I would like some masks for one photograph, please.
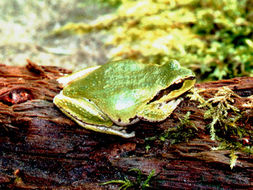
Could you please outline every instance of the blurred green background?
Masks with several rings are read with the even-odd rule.
[[[129,58],[148,63],[162,64],[170,59],[176,59],[183,65],[195,71],[200,81],[222,79],[240,76],[253,76],[253,0],[137,0],[60,0],[51,1],[47,0],[28,1],[22,0],[8,0],[0,2],[0,31],[1,35],[0,42],[0,61],[5,64],[24,65],[26,57],[42,65],[56,65],[74,70],[91,65],[102,64],[110,60]]]
[[[52,1],[48,0],[1,0],[0,5],[0,63],[11,65],[25,65],[27,57],[28,58],[41,65],[54,65],[63,67],[74,70],[91,65],[103,63],[107,61],[105,48],[102,44],[103,35],[98,34],[77,35],[56,37],[50,35],[53,31],[69,22],[88,22],[98,17],[111,11],[111,8],[95,1],[91,0],[56,0]]]

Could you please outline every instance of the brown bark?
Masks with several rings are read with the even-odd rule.
[[[136,131],[136,137],[128,139],[92,132],[78,126],[58,110],[52,103],[52,99],[61,89],[55,79],[68,71],[54,67],[41,67],[29,61],[27,67],[16,67],[0,65],[0,178],[0,187],[7,189],[13,188],[24,189],[46,188],[75,189],[119,189],[119,184],[100,185],[100,183],[112,180],[128,178],[129,180],[136,181],[138,175],[133,171],[128,170],[132,168],[139,168],[143,174],[141,179],[145,180],[151,171],[155,168],[155,174],[149,182],[150,189],[182,189],[253,188],[253,167],[252,156],[242,152],[238,152],[238,161],[234,168],[230,170],[229,155],[229,150],[222,150],[212,151],[211,148],[217,146],[219,142],[210,140],[209,131],[206,127],[210,120],[205,120],[203,116],[206,109],[197,107],[198,103],[186,98],[166,121],[158,123],[141,122],[129,128]],[[226,86],[230,88],[241,97],[235,97],[235,105],[245,114],[240,125],[244,125],[246,130],[253,130],[253,114],[252,107],[244,104],[252,105],[252,100],[249,96],[253,94],[253,78],[248,77],[197,84],[196,87],[207,89],[201,94],[208,99],[220,88]],[[187,142],[172,144],[170,139],[162,141],[158,138],[166,129],[178,125],[180,120],[189,110],[191,114],[190,119],[197,129]],[[252,137],[248,137],[247,142],[252,146]],[[156,137],[152,140],[147,140],[151,137]]]

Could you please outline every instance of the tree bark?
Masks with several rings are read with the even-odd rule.
[[[122,185],[115,183],[101,185],[101,183],[113,180],[122,180],[126,178],[136,183],[131,189],[139,189],[153,169],[155,173],[148,182],[149,186],[147,189],[213,189],[222,188],[227,189],[236,188],[241,189],[253,187],[253,166],[252,155],[242,152],[236,152],[238,158],[235,166],[231,170],[230,165],[230,150],[210,150],[219,145],[219,141],[210,140],[208,125],[212,119],[204,119],[205,107],[198,107],[199,103],[191,100],[185,96],[184,100],[168,119],[158,123],[140,122],[128,128],[136,132],[136,137],[129,139],[93,132],[80,127],[62,113],[52,102],[53,98],[62,89],[55,79],[70,72],[61,68],[46,66],[39,66],[29,61],[25,67],[17,67],[0,65],[0,180],[0,187],[4,189],[43,189],[47,188],[62,189],[117,189]],[[211,98],[220,89],[225,86],[230,88],[239,96],[234,97],[234,105],[243,113],[243,118],[238,121],[238,125],[243,126],[245,130],[253,130],[253,102],[252,98],[253,92],[253,78],[245,77],[198,84],[194,87],[206,89],[200,94],[206,98]],[[180,122],[187,112],[191,113],[189,121],[196,127],[189,128],[188,133],[173,139],[164,137],[165,131],[170,128],[180,125]],[[252,149],[252,136],[237,138],[238,142],[247,143]],[[139,168],[142,174],[129,170],[133,168]],[[138,180],[142,182],[137,184]]]

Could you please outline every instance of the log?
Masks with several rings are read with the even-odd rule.
[[[207,109],[199,106],[199,102],[191,100],[185,95],[185,99],[168,119],[158,123],[140,122],[128,128],[136,132],[136,137],[129,139],[89,131],[79,126],[61,112],[52,102],[53,98],[62,89],[55,79],[71,72],[61,68],[49,66],[39,66],[28,60],[28,64],[24,67],[19,67],[0,65],[0,180],[1,189],[100,189],[118,189],[122,184],[117,183],[101,184],[113,180],[123,180],[128,179],[133,185],[130,189],[187,189],[216,189],[220,188],[229,189],[235,188],[242,189],[249,189],[253,187],[253,167],[252,154],[241,151],[235,152],[238,157],[235,167],[230,168],[230,150],[212,150],[213,147],[217,147],[220,142],[216,140],[211,140],[209,130],[206,126],[211,123],[211,119],[205,119],[204,115]],[[253,102],[252,98],[253,92],[253,77],[244,77],[197,84],[194,87],[205,90],[200,94],[206,99],[213,97],[218,90],[225,86],[229,88],[238,95],[234,97],[233,105],[241,111],[243,118],[239,119],[237,123],[246,130],[253,131]],[[189,120],[193,127],[186,126],[186,133],[181,132],[177,138],[169,134],[165,135],[167,130],[176,126],[180,125],[180,119],[184,118],[187,112],[191,112]],[[236,141],[245,143],[252,151],[252,136],[238,138],[235,135]]]

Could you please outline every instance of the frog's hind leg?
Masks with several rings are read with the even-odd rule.
[[[110,134],[120,136],[126,138],[134,137],[136,135],[133,133],[128,133],[125,131],[125,127],[118,126],[114,125],[110,118],[101,111],[100,110],[95,104],[87,99],[83,98],[78,99],[65,96],[61,91],[61,93],[54,97],[54,104],[58,107],[59,107],[61,111],[71,118],[77,123],[84,128],[98,132]]]
[[[72,82],[82,77],[84,77],[91,73],[92,72],[100,67],[101,66],[91,66],[93,67],[88,67],[76,72],[74,72],[71,74],[58,78],[57,81],[64,87],[66,86]]]
[[[157,122],[165,120],[176,108],[181,102],[182,100],[180,97],[179,99],[168,101],[170,102],[164,103],[159,102],[157,103],[151,103],[146,105],[138,114],[138,116],[140,119],[152,122]]]

